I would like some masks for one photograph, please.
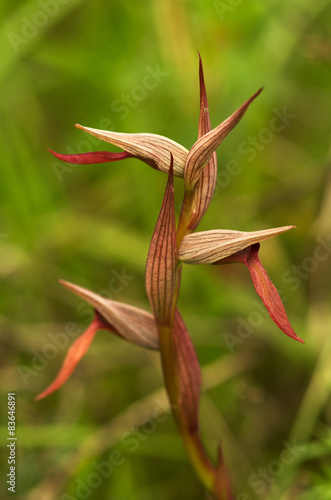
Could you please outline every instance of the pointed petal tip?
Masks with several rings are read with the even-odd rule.
[[[91,131],[93,131],[98,130],[90,127],[87,127],[77,123],[76,122],[75,127],[78,129],[85,131],[89,133],[91,133]]]
[[[279,234],[285,232],[286,232],[292,229],[296,228],[296,226],[294,225],[289,225],[287,226],[282,226],[277,228],[273,228],[269,231],[275,231],[276,235],[278,232]]]
[[[65,280],[60,279],[58,280],[60,284],[64,286],[70,290],[72,290],[75,286],[75,285]]]
[[[72,283],[65,280],[64,280],[59,279],[59,283],[68,289],[72,292],[85,300],[89,301],[91,295],[97,296],[93,292],[78,285]],[[91,305],[94,307],[94,304]]]
[[[59,371],[53,382],[41,393],[34,398],[36,402],[44,398],[57,390],[66,382],[73,372],[79,362],[86,353],[90,346],[98,330],[101,329],[104,324],[96,314],[93,321],[83,333],[79,335],[69,349],[66,355]]]
[[[202,58],[199,50],[196,52],[198,53],[199,63],[200,67],[202,64]]]
[[[50,385],[48,388],[33,398],[35,402],[41,401],[40,400],[45,398],[51,394],[51,393],[55,391]]]
[[[286,335],[294,340],[295,340],[303,344],[305,344],[305,341],[303,340],[294,332],[294,334],[289,332],[284,332]],[[278,325],[277,325],[278,327],[280,326]]]
[[[85,288],[67,281],[63,280],[59,280],[59,283],[65,287],[73,293],[89,303],[95,308],[95,301],[91,300],[92,299],[96,297],[99,297],[95,293]],[[99,298],[102,300],[102,297]]]
[[[247,106],[248,105],[260,95],[264,88],[265,87],[262,87],[250,97],[243,106]]]
[[[65,159],[64,158],[69,155],[63,155],[52,150],[48,148],[47,149],[48,153],[49,152],[57,158],[63,161],[65,161]]]

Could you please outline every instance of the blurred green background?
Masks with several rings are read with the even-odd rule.
[[[144,288],[145,259],[166,183],[166,176],[135,160],[103,165],[75,166],[60,163],[47,152],[47,148],[63,153],[116,149],[74,128],[76,122],[92,127],[127,132],[149,132],[164,135],[190,148],[198,136],[198,49],[203,59],[212,125],[218,125],[262,85],[265,89],[218,151],[219,175],[215,197],[199,229],[255,230],[292,224],[298,228],[262,245],[260,257],[283,297],[292,326],[306,342],[305,346],[288,339],[264,314],[246,269],[240,266],[184,267],[180,308],[191,334],[203,369],[204,389],[201,406],[201,431],[211,455],[215,458],[218,439],[222,441],[237,499],[331,500],[331,362],[330,262],[331,232],[330,112],[331,108],[331,2],[322,0],[264,1],[175,1],[1,0],[1,184],[0,254],[1,292],[1,437],[3,473],[8,474],[6,404],[8,391],[17,393],[17,498],[27,500],[152,500],[209,499],[196,479],[186,457],[164,399],[158,354],[142,351],[102,331],[66,386],[38,404],[32,399],[52,381],[73,338],[89,324],[91,310],[57,283],[60,277],[116,299],[148,309]],[[176,206],[181,204],[182,180],[176,180]],[[2,478],[3,498],[13,498]],[[153,418],[163,409],[162,418]]]

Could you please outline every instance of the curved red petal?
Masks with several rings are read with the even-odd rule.
[[[125,151],[115,153],[104,151],[89,152],[78,154],[60,154],[48,149],[49,152],[62,161],[74,164],[90,164],[103,163],[117,161],[125,159],[134,157],[133,155]]]
[[[254,244],[246,254],[242,254],[241,261],[246,264],[250,272],[253,283],[257,293],[261,298],[268,311],[271,318],[278,327],[288,336],[304,344],[304,342],[294,331],[289,321],[282,301],[276,288],[269,277],[258,256],[259,244]]]
[[[96,316],[85,332],[78,337],[69,349],[58,374],[53,382],[48,388],[34,398],[37,401],[49,395],[53,392],[61,387],[65,383],[72,373],[81,359],[85,354],[90,346],[94,337],[98,330],[103,329],[109,329],[104,319],[96,312]]]

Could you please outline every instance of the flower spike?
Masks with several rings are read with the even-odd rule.
[[[252,102],[261,92],[262,88],[257,92],[216,128],[212,129],[211,124],[202,61],[199,53],[200,108],[197,140],[189,150],[169,138],[149,133],[121,133],[85,127],[76,123],[76,127],[104,141],[121,148],[120,152],[97,151],[78,154],[61,154],[48,150],[58,159],[75,164],[105,163],[135,158],[168,175],[165,191],[160,211],[151,240],[146,263],[145,283],[146,293],[154,314],[123,303],[107,299],[89,290],[62,280],[63,285],[91,305],[95,313],[94,319],[83,334],[78,337],[68,351],[58,375],[48,388],[35,398],[39,400],[52,393],[66,382],[85,353],[99,330],[106,330],[132,343],[148,349],[159,350],[165,387],[173,415],[185,447],[198,477],[215,500],[235,500],[221,447],[219,446],[216,465],[210,458],[204,447],[199,434],[199,409],[201,386],[201,374],[198,358],[186,327],[177,307],[181,281],[182,263],[195,264],[213,264],[244,263],[249,270],[255,289],[265,305],[272,320],[286,335],[298,341],[303,342],[295,333],[289,321],[279,294],[262,265],[258,255],[261,242],[291,229],[296,226],[287,226],[251,232],[228,230],[215,230],[194,233],[212,200],[217,180],[217,162],[216,149],[239,122]],[[175,215],[174,176],[184,178],[184,197],[177,228]]]

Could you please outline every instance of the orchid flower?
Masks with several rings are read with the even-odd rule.
[[[85,288],[60,280],[61,284],[85,300],[93,307],[95,312],[94,319],[85,331],[75,341],[70,348],[64,360],[61,368],[55,380],[49,387],[36,397],[37,401],[49,395],[59,388],[65,383],[89,348],[96,334],[100,330],[105,330],[111,332],[124,339],[132,343],[148,349],[159,350],[159,342],[156,325],[153,315],[135,307],[119,302],[104,298]]]
[[[285,309],[278,292],[262,265],[258,255],[261,241],[268,239],[294,228],[296,226],[287,226],[283,227],[253,232],[246,232],[226,230],[214,230],[191,234],[186,236],[183,240],[179,250],[179,259],[183,262],[191,264],[211,264],[244,263],[248,268],[256,291],[262,300],[268,311],[271,318],[280,329],[288,336],[303,343],[303,340],[298,337],[291,326],[285,311]]]
[[[67,380],[90,345],[97,331],[101,329],[109,331],[138,346],[159,351],[161,360],[165,385],[175,421],[197,476],[216,500],[235,500],[222,451],[219,447],[216,465],[212,462],[205,450],[199,434],[199,405],[201,389],[201,376],[198,358],[186,327],[177,306],[182,274],[182,264],[214,264],[243,263],[247,266],[256,290],[276,325],[290,338],[303,342],[292,329],[279,294],[259,260],[258,253],[261,242],[294,228],[289,226],[252,232],[221,230],[195,232],[213,197],[217,178],[217,163],[216,150],[228,134],[239,122],[252,102],[261,93],[261,88],[228,118],[212,130],[202,64],[199,54],[200,111],[197,140],[189,150],[169,138],[150,133],[127,134],[102,130],[76,125],[80,129],[122,149],[119,153],[102,151],[65,155],[51,151],[58,159],[77,164],[105,163],[135,158],[168,175],[165,192],[152,237],[146,263],[145,286],[152,313],[129,305],[106,299],[82,287],[63,281],[63,285],[86,301],[94,308],[95,316],[89,327],[72,345],[54,382],[36,398],[41,399],[56,390]],[[183,179],[185,190],[179,219],[176,225],[174,194],[174,175]]]

